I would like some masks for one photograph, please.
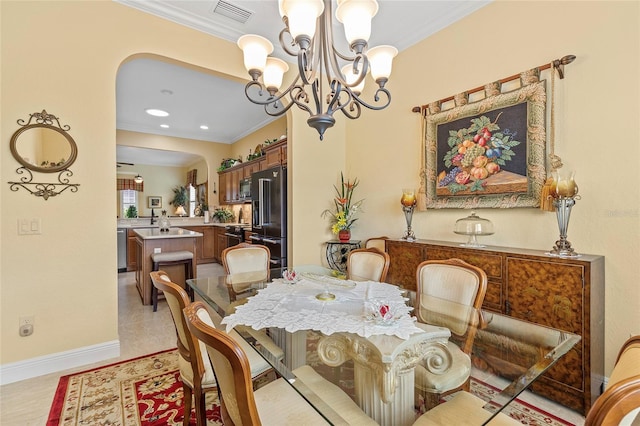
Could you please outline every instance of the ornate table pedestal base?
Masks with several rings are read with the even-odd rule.
[[[414,399],[414,367],[423,360],[430,371],[436,374],[445,372],[451,365],[451,355],[447,348],[449,330],[434,327],[434,332],[413,334],[409,340],[403,340],[393,336],[374,336],[366,338],[351,334],[337,334],[322,337],[318,346],[318,353],[321,360],[329,366],[338,366],[350,359],[354,360],[354,379],[356,402],[365,413],[379,424],[385,426],[401,426],[410,425],[415,422]]]

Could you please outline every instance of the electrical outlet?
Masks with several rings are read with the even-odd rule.
[[[161,248],[154,248],[154,253],[161,253]]]
[[[33,334],[34,328],[34,316],[22,316],[24,317],[19,317],[19,332],[20,336],[24,337],[29,336]]]

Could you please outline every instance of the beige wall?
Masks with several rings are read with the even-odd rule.
[[[241,158],[245,163],[249,152],[254,153],[257,145],[264,144],[265,140],[271,140],[280,138],[281,135],[286,134],[286,115],[275,120],[245,137],[233,143],[231,150],[231,158]]]
[[[333,237],[321,212],[330,205],[340,171],[362,180],[356,196],[367,199],[353,237],[362,239],[375,235],[401,236],[405,224],[398,205],[401,187],[416,186],[420,164],[420,121],[410,108],[468,89],[549,61],[568,53],[579,56],[567,69],[567,78],[558,84],[557,149],[568,167],[575,168],[582,198],[574,209],[568,237],[579,251],[607,256],[606,337],[607,373],[610,369],[618,347],[629,334],[640,334],[640,288],[637,284],[640,234],[638,187],[635,183],[639,157],[638,98],[638,2],[496,2],[398,55],[389,86],[393,96],[392,105],[385,111],[363,111],[363,117],[353,122],[338,114],[336,126],[328,130],[323,141],[306,124],[306,114],[294,108],[287,114],[289,173],[290,247],[296,247],[291,261],[296,264],[324,261],[323,242]],[[114,207],[115,145],[123,136],[115,131],[115,77],[120,63],[139,52],[160,55],[246,80],[241,53],[233,44],[111,2],[1,2],[2,57],[0,170],[3,182],[15,179],[16,162],[10,155],[8,142],[18,119],[45,108],[70,126],[78,147],[78,159],[72,169],[80,190],[45,201],[22,192],[11,192],[5,183],[0,191],[1,233],[0,309],[1,365],[117,340],[116,249]],[[485,240],[489,244],[548,249],[558,236],[554,215],[532,209],[482,210],[479,214],[492,220],[498,232]],[[414,215],[414,227],[419,237],[458,240],[451,231],[455,220],[470,213],[462,210],[432,210]],[[15,235],[18,218],[42,217],[42,235],[23,237]],[[29,339],[17,336],[18,316],[35,314],[36,332]],[[223,150],[206,155],[210,177],[220,163],[209,159],[231,154]],[[43,41],[65,49],[40,49],[29,55]]]
[[[606,259],[606,289],[605,312],[606,372],[610,371],[619,347],[632,334],[640,334],[640,262],[640,191],[636,182],[640,156],[639,2],[497,2],[493,3],[398,55],[388,86],[393,95],[392,106],[376,114],[367,110],[363,119],[348,124],[347,167],[362,180],[357,195],[366,197],[365,212],[353,233],[357,239],[376,235],[401,236],[406,224],[399,203],[402,187],[418,187],[420,162],[420,116],[410,111],[413,106],[425,104],[509,76],[569,54],[577,55],[576,61],[566,67],[566,79],[556,81],[556,152],[563,160],[566,170],[575,169],[581,198],[573,209],[568,233],[569,239],[578,252],[604,255]],[[486,209],[476,212],[494,223],[496,234],[481,239],[487,244],[549,250],[559,236],[555,214],[528,208],[515,209]],[[419,238],[464,242],[464,238],[452,233],[455,220],[469,215],[469,210],[449,209],[414,213],[413,227]]]
[[[66,192],[47,201],[30,195],[24,191],[12,192],[5,183],[1,188],[0,251],[2,255],[0,277],[0,363],[4,365],[33,358],[118,341],[117,300],[115,195],[115,87],[117,70],[121,63],[133,55],[144,53],[158,54],[238,78],[245,76],[241,52],[235,45],[112,2],[45,1],[41,2],[1,1],[2,74],[1,125],[0,164],[3,182],[16,179],[17,162],[11,157],[8,141],[17,128],[16,120],[28,118],[28,114],[46,109],[71,127],[70,133],[78,144],[78,159],[72,167],[72,182],[81,184],[77,193]],[[17,236],[16,223],[21,218],[42,218],[42,235]],[[26,339],[18,336],[18,318],[23,315],[35,315],[35,333]],[[55,49],[39,49],[43,39]],[[221,153],[202,156],[207,158],[224,157]]]

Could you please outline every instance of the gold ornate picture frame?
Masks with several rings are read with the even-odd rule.
[[[494,208],[539,207],[542,188],[546,179],[546,134],[545,125],[546,103],[545,81],[533,78],[531,83],[509,92],[500,93],[500,86],[497,82],[486,86],[484,99],[469,103],[467,93],[454,96],[455,106],[445,111],[440,111],[440,104],[431,109],[425,118],[425,191],[427,208]]]

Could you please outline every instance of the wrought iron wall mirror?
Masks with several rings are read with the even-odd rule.
[[[36,196],[41,196],[46,200],[50,197],[58,195],[69,188],[73,192],[77,192],[79,184],[69,184],[69,179],[73,174],[69,168],[75,161],[77,156],[77,146],[74,140],[68,132],[70,126],[60,124],[59,118],[44,111],[31,114],[27,122],[20,118],[17,122],[21,127],[11,136],[10,149],[13,156],[22,166],[17,169],[16,173],[23,175],[18,182],[9,182],[11,191],[18,191],[21,187]],[[43,182],[33,182],[33,172],[46,173],[58,173],[58,182],[51,183]]]

